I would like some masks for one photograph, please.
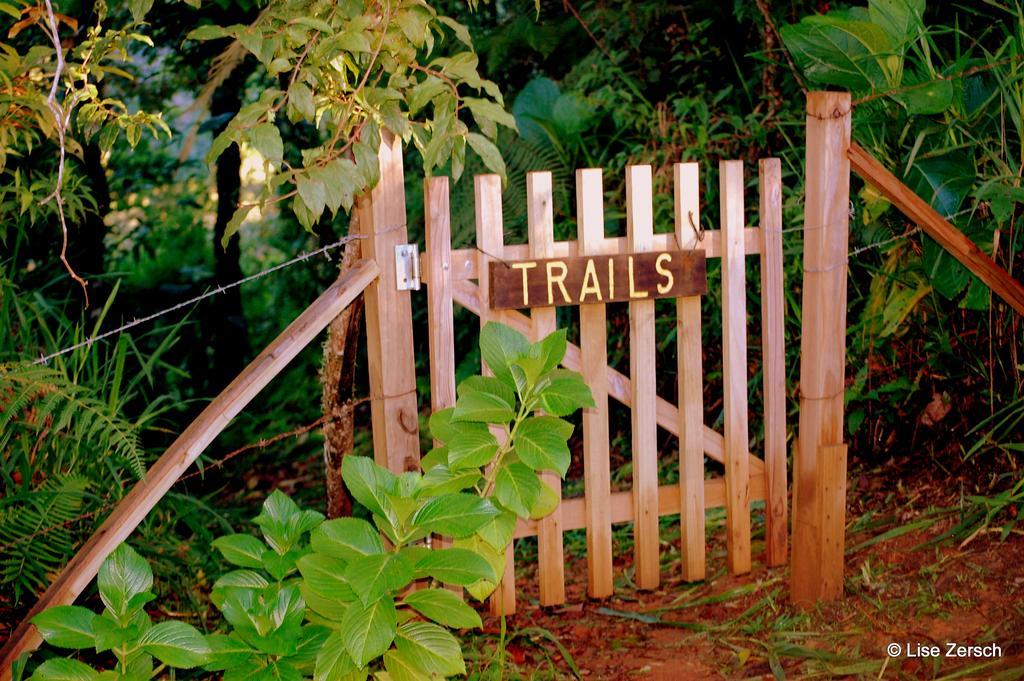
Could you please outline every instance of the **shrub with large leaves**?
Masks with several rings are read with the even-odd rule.
[[[474,598],[483,599],[495,589],[518,518],[540,518],[554,510],[558,496],[536,474],[545,469],[564,475],[570,463],[567,442],[573,426],[560,418],[594,402],[580,375],[557,368],[567,348],[564,331],[533,344],[508,327],[489,323],[481,332],[481,352],[494,377],[474,376],[460,384],[455,407],[434,413],[430,423],[435,438],[443,443],[422,459],[423,472],[394,473],[364,457],[346,458],[342,475],[353,497],[369,511],[372,522],[355,517],[323,521],[319,515],[304,511],[275,491],[256,520],[267,543],[248,535],[232,535],[216,540],[216,547],[239,569],[222,576],[214,586],[214,600],[234,631],[210,637],[212,660],[207,669],[224,670],[227,680],[268,673],[276,677],[361,680],[384,670],[391,679],[429,679],[466,673],[460,643],[450,630],[481,626],[479,614],[445,586],[464,587]],[[453,538],[452,547],[431,550],[424,541],[435,534]],[[409,590],[415,580],[422,588]],[[309,531],[309,546],[302,540]]]
[[[32,619],[44,640],[56,647],[112,654],[116,661],[114,668],[100,671],[77,659],[60,657],[48,658],[35,669],[29,681],[105,681],[120,679],[135,681],[149,679],[166,667],[189,669],[206,663],[210,648],[206,638],[194,627],[184,622],[171,620],[154,624],[144,606],[156,597],[152,592],[153,575],[148,563],[126,544],[122,544],[104,562],[98,574],[97,583],[104,610],[97,614],[84,607],[69,605],[49,608]]]

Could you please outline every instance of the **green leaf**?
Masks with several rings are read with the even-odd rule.
[[[211,634],[206,636],[206,642],[210,651],[207,657],[207,661],[202,668],[209,671],[222,671],[240,665],[256,651],[236,636],[232,635]]]
[[[359,667],[364,667],[372,660],[382,655],[390,646],[395,637],[397,622],[397,614],[393,599],[388,595],[366,605],[356,602],[349,607],[342,622],[340,632],[346,648],[352,659]]]
[[[21,20],[21,13],[19,9],[14,6],[7,3],[0,3],[0,11],[5,13],[17,20]]]
[[[453,421],[466,421],[484,423],[507,423],[516,417],[513,407],[498,395],[482,392],[468,392],[458,398],[452,418]]]
[[[32,622],[37,628],[40,634],[45,641],[57,647],[77,649],[94,647],[95,643],[93,624],[96,614],[86,608],[78,606],[61,605],[49,608],[32,618]]]
[[[342,471],[342,477],[352,496],[360,503],[374,514],[386,518],[394,518],[394,510],[386,495],[386,491],[397,489],[397,477],[391,472],[379,466],[367,457],[347,456],[343,458]]]
[[[260,589],[267,587],[269,583],[261,574],[252,570],[234,570],[223,575],[214,583],[213,590],[222,590],[226,588],[237,588]]]
[[[192,626],[180,621],[164,621],[155,625],[140,637],[139,644],[145,651],[169,666],[179,668],[190,668],[201,665],[206,661],[210,648],[202,634]]]
[[[437,625],[426,622],[408,622],[398,629],[396,647],[399,653],[414,665],[429,673],[446,677],[454,675],[462,675],[466,673],[461,647],[452,634]]]
[[[342,207],[347,211],[352,207],[355,195],[366,186],[352,160],[345,158],[333,160],[325,166],[317,169],[317,179],[323,182],[326,194],[326,205],[334,214]]]
[[[479,482],[481,478],[480,472],[475,469],[452,471],[444,464],[437,464],[430,469],[423,478],[423,485],[421,491],[422,497],[437,496],[458,492],[473,486]]]
[[[781,35],[785,45],[807,78],[813,82],[836,86],[860,92],[893,86],[894,71],[900,60],[894,49],[892,41],[883,28],[867,21],[856,20],[838,12],[833,12],[828,15],[817,15],[806,17],[797,24],[781,27]]]
[[[97,678],[98,674],[93,668],[77,660],[57,657],[46,660],[37,667],[29,681],[92,681]]]
[[[491,100],[469,97],[465,97],[461,100],[469,108],[479,125],[484,121],[492,121],[512,129],[516,129],[516,125],[515,118],[501,106]]]
[[[496,574],[486,559],[470,550],[458,548],[447,548],[445,549],[435,549],[424,555],[417,563],[415,569],[415,578],[433,578],[445,584],[460,586],[467,586],[479,580],[489,580],[496,581]]]
[[[92,623],[95,640],[94,647],[97,653],[104,652],[125,644],[130,641],[134,644],[139,634],[139,627],[133,623],[126,626],[120,626],[108,612],[96,616]]]
[[[105,606],[121,619],[129,613],[129,602],[135,596],[149,591],[153,582],[152,572],[146,561],[128,545],[123,543],[111,553],[101,566],[97,578],[97,582],[101,598]]]
[[[402,554],[385,553],[359,557],[351,561],[346,568],[345,577],[364,605],[374,602],[384,595],[404,588],[413,578],[413,567]]]
[[[572,424],[552,416],[535,416],[529,417],[520,422],[513,441],[513,448],[522,461],[536,471],[547,470],[556,471],[562,478],[566,474],[570,461],[570,453],[566,442],[573,430]]]
[[[240,229],[245,220],[256,206],[250,204],[242,204],[234,212],[226,227],[223,235],[221,239],[221,244],[222,248],[226,248],[230,240]]]
[[[481,355],[484,362],[494,375],[511,387],[515,387],[509,368],[510,362],[528,354],[530,345],[526,338],[516,331],[505,325],[492,322],[488,322],[481,330],[479,343]]]
[[[275,490],[265,501],[260,514],[254,519],[254,523],[260,527],[267,542],[274,551],[281,555],[285,554],[299,543],[304,533],[313,529],[323,522],[323,514],[308,510],[300,510],[293,500],[279,490]]]
[[[353,660],[346,648],[344,639],[341,631],[333,631],[327,638],[317,654],[314,676],[314,681],[351,681],[355,679],[364,681],[366,677],[366,672],[359,672],[359,668]]]
[[[481,429],[460,433],[451,440],[448,447],[449,454],[448,459],[451,469],[455,471],[462,469],[476,469],[491,462],[495,456],[499,446],[495,436],[485,427]]]
[[[477,530],[477,535],[497,550],[504,551],[513,538],[517,523],[517,517],[515,513],[506,509],[494,518]]]
[[[427,474],[435,467],[441,465],[446,465],[448,460],[448,447],[443,445],[441,446],[432,448],[427,454],[423,456],[420,462],[421,469],[425,472],[423,483],[423,489],[427,484]]]
[[[495,478],[495,495],[498,501],[506,508],[524,518],[529,517],[530,511],[538,497],[540,490],[540,482],[535,472],[521,462],[501,466]]]
[[[403,599],[404,603],[426,617],[442,625],[452,628],[462,628],[481,627],[482,623],[479,614],[465,603],[457,594],[445,589],[428,588],[412,592]]]
[[[263,554],[268,550],[265,544],[254,536],[242,534],[232,534],[215,539],[212,543],[221,553],[228,562],[240,567],[253,568],[259,568],[263,567],[262,558]]]
[[[894,46],[902,46],[917,38],[919,33],[923,28],[923,15],[925,8],[925,0],[868,0],[868,15],[872,22],[882,28],[889,37]]]
[[[544,372],[545,361],[539,357],[529,356],[514,359],[510,364],[510,370],[516,385],[521,394],[525,394],[533,390],[539,380]]]
[[[128,6],[135,22],[142,22],[154,4],[154,0],[128,0]]]
[[[466,135],[467,144],[478,154],[485,165],[488,169],[504,178],[507,174],[506,166],[500,152],[495,144],[491,140],[480,134],[471,132]]]
[[[438,16],[437,20],[441,23],[449,27],[454,33],[456,37],[473,51],[473,43],[468,29],[462,24],[446,16]]]
[[[361,519],[348,517],[327,520],[311,533],[311,544],[315,552],[347,561],[366,555],[383,553],[385,548],[377,530],[368,522]]]
[[[529,352],[530,356],[542,360],[541,373],[546,373],[558,367],[565,355],[567,347],[566,329],[558,329],[536,343],[532,344]]]
[[[323,181],[314,177],[311,172],[306,174],[301,173],[296,176],[296,183],[299,195],[312,214],[314,220],[319,218],[322,214],[326,206],[327,196],[327,192]]]
[[[468,493],[456,493],[433,498],[423,505],[412,517],[411,524],[427,531],[458,538],[469,536],[499,512],[490,501]]]
[[[388,676],[388,681],[429,681],[433,678],[418,667],[410,660],[396,650],[389,650],[384,655],[384,663]]]
[[[347,566],[346,562],[336,557],[314,553],[301,557],[297,563],[299,571],[307,587],[323,598],[345,602],[355,601],[356,597],[355,592],[344,576]]]
[[[540,480],[540,490],[537,498],[530,510],[529,518],[534,519],[540,519],[555,511],[561,500],[559,495],[550,487],[544,482]]]
[[[309,87],[300,81],[296,80],[289,87],[287,92],[288,98],[287,110],[289,118],[292,122],[296,122],[300,120],[314,121],[316,110],[313,94]]]
[[[276,164],[282,163],[283,159],[283,143],[280,132],[275,124],[269,123],[263,123],[254,127],[249,134],[251,143],[256,150],[266,159]]]
[[[953,102],[954,90],[952,82],[945,80],[941,80],[915,86],[908,86],[905,90],[894,93],[892,97],[902,104],[910,115],[929,115],[942,113],[949,109]]]
[[[495,377],[483,376],[470,376],[458,384],[457,393],[459,398],[470,393],[477,392],[489,394],[499,398],[510,408],[514,407],[516,403],[516,398],[515,391],[505,383]]]
[[[543,386],[540,392],[540,406],[549,414],[555,416],[567,416],[579,409],[595,406],[592,393],[589,387],[578,373],[570,371],[556,369],[548,374],[547,380],[543,382]]]

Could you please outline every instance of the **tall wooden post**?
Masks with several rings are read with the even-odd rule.
[[[419,462],[419,431],[410,292],[397,290],[395,247],[408,241],[401,139],[385,131],[382,135],[379,152],[380,180],[369,194],[364,194],[357,203],[363,258],[377,262],[381,275],[365,290],[365,301],[373,442],[376,462],[396,472],[418,469]]]
[[[846,451],[843,441],[845,375],[845,351],[850,170],[848,157],[851,135],[851,98],[847,92],[810,92],[807,99],[806,180],[800,386],[799,442],[794,451],[792,593],[793,602],[807,606],[820,599],[831,600],[841,596],[843,588],[843,549],[845,521]]]

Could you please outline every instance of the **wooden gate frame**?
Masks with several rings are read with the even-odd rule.
[[[722,228],[697,234],[700,221],[698,166],[694,162],[674,165],[675,232],[653,233],[652,168],[634,165],[626,169],[627,237],[605,237],[601,169],[577,171],[578,240],[554,242],[551,173],[527,173],[528,244],[504,245],[500,178],[493,174],[475,177],[477,247],[451,250],[447,178],[429,178],[424,184],[426,247],[423,270],[427,287],[432,407],[438,409],[454,404],[453,309],[455,302],[479,317],[482,324],[495,319],[536,340],[555,329],[553,308],[533,308],[528,316],[518,311],[489,309],[489,261],[699,249],[708,257],[722,257],[725,403],[725,436],[704,426],[700,297],[677,298],[678,379],[683,409],[655,396],[653,300],[630,302],[630,379],[607,366],[604,303],[580,305],[581,347],[570,344],[563,366],[583,372],[598,406],[583,411],[585,497],[564,501],[552,515],[540,521],[519,522],[515,537],[537,536],[541,605],[565,602],[562,532],[587,528],[589,596],[601,598],[612,594],[611,524],[636,520],[636,586],[647,590],[659,585],[658,517],[681,513],[683,578],[692,581],[705,579],[704,509],[725,505],[729,569],[735,574],[750,571],[750,501],[764,499],[766,507],[766,564],[779,565],[786,561],[786,429],[783,315],[781,168],[779,159],[765,159],[759,164],[760,227],[744,227],[742,162],[725,160],[720,167]],[[747,380],[745,255],[760,254],[766,442],[764,462],[747,451]],[[610,395],[633,410],[634,490],[610,493],[607,401]],[[658,486],[655,432],[658,425],[681,437],[680,485]],[[510,558],[491,611],[515,612],[514,572]],[[704,453],[726,465],[726,476],[704,480]],[[555,476],[551,487],[561,488]]]

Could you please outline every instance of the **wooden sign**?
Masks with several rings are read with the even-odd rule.
[[[705,251],[695,251],[671,251],[584,257],[490,262],[490,308],[496,310],[571,305],[704,295],[707,290]]]

